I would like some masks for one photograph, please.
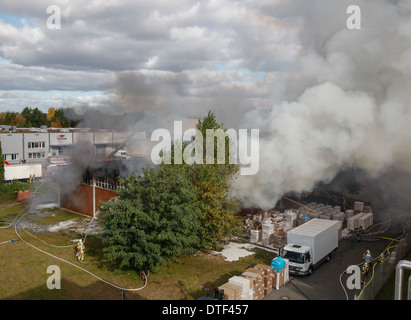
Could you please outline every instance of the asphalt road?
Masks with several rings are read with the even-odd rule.
[[[330,261],[324,263],[314,270],[313,274],[309,276],[298,276],[290,275],[290,281],[278,290],[273,289],[273,293],[263,299],[266,300],[276,300],[280,299],[301,300],[347,300],[346,294],[340,283],[340,275],[351,265],[363,263],[363,254],[366,250],[370,250],[373,259],[386,249],[390,242],[389,240],[367,241],[359,241],[343,239],[339,242],[339,248],[332,253]],[[356,289],[350,290],[346,288],[348,299],[352,300],[355,294],[360,293]],[[344,286],[345,284],[346,274],[342,278]]]

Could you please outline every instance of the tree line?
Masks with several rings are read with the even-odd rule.
[[[43,112],[37,108],[32,108],[26,107],[20,112],[11,112],[9,111],[0,113],[0,125],[11,125],[20,128],[40,127],[43,126],[61,128],[76,127],[79,122],[80,121],[71,119],[66,114],[66,110],[62,108],[49,108],[47,113]]]

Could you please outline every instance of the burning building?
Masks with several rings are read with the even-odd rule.
[[[106,160],[100,161],[96,161],[83,168],[81,175],[76,171],[80,168],[75,168],[71,165],[64,167],[58,176],[59,177],[56,181],[58,190],[58,199],[59,207],[85,215],[93,217],[99,209],[102,202],[105,202],[116,196],[116,190],[122,187],[118,179],[132,173],[142,174],[142,169],[148,164],[144,157],[139,158]],[[67,179],[63,178],[69,175],[74,172],[74,177],[71,176]]]

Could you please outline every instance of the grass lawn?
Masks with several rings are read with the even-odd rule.
[[[122,298],[122,291],[103,282],[86,272],[78,268],[39,251],[21,240],[16,242],[0,244],[0,300],[7,300],[103,300],[118,300]],[[139,291],[124,291],[125,298],[129,300],[160,300],[195,299],[208,293],[213,296],[213,289],[224,283],[232,276],[239,275],[247,269],[258,263],[269,264],[274,256],[264,250],[256,249],[256,254],[245,257],[237,261],[229,262],[218,256],[203,253],[193,256],[185,256],[179,257],[180,262],[169,263],[156,273],[150,273],[147,286]],[[96,236],[88,235],[86,242],[86,258],[83,264],[76,260],[73,249],[69,247],[54,247],[49,245],[62,246],[67,245],[74,235],[64,232],[32,233],[36,238],[20,229],[19,233],[24,240],[40,249],[76,265],[117,286],[125,288],[140,288],[144,283],[139,275],[140,270],[121,271],[116,269],[114,265],[107,262],[102,253],[102,244]],[[61,210],[51,209],[44,217],[31,220],[40,225],[51,224],[72,219],[88,219],[81,216]],[[25,206],[23,203],[18,205],[0,207],[0,226],[12,221]],[[49,290],[46,284],[47,280],[52,274],[47,273],[47,269],[51,264],[59,267],[61,271],[61,289]],[[17,237],[14,227],[0,228],[0,243]],[[84,235],[76,235],[80,238]]]

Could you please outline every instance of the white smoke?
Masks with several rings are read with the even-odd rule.
[[[276,104],[268,112],[255,110],[247,113],[244,120],[260,124],[260,170],[255,176],[239,176],[233,186],[232,194],[245,200],[245,205],[272,208],[283,194],[295,192],[311,191],[318,182],[330,182],[340,171],[350,167],[361,169],[375,177],[383,174],[391,168],[411,172],[411,2],[399,0],[352,1],[361,8],[362,25],[360,30],[349,30],[345,23],[348,17],[345,10],[352,3],[347,1],[315,1],[299,2],[300,7],[295,4],[288,10],[290,14],[304,14],[301,10],[307,9],[301,25],[301,54],[295,62],[295,74],[293,82],[288,85],[286,101]],[[287,12],[287,5],[282,9]]]

